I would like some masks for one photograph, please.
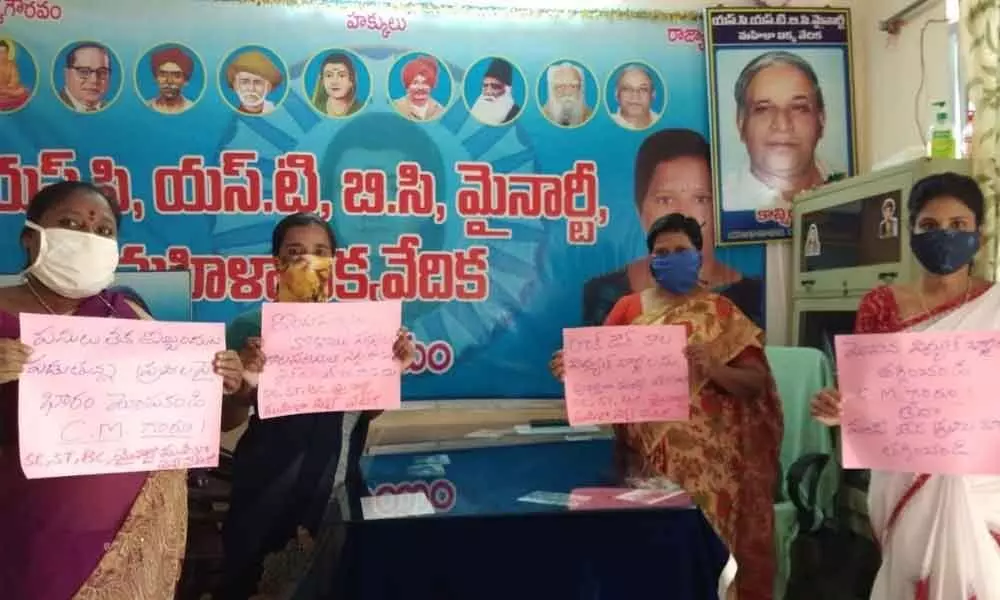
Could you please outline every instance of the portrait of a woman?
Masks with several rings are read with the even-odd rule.
[[[342,52],[333,52],[326,55],[322,62],[312,96],[312,103],[315,109],[326,116],[335,117],[347,117],[356,113],[363,107],[364,99],[358,99],[358,71],[351,57]]]

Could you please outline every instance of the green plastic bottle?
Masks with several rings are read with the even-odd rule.
[[[955,159],[957,146],[947,109],[946,103],[942,101],[932,102],[932,110],[934,114],[934,122],[930,128],[928,139],[928,157],[933,158]]]

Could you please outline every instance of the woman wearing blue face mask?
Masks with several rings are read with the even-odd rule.
[[[699,221],[674,212],[653,222],[647,237],[651,274],[658,286],[628,295],[617,302],[604,325],[683,325],[688,331],[687,357],[691,365],[691,410],[689,422],[623,424],[614,427],[624,474],[642,477],[661,476],[678,483],[692,495],[731,549],[739,568],[735,584],[740,600],[762,600],[772,598],[775,563],[773,547],[773,492],[779,469],[778,453],[782,434],[782,416],[772,376],[763,351],[763,332],[727,298],[707,290],[699,278],[703,243]],[[563,379],[562,351],[555,354],[551,365],[554,376]]]
[[[975,477],[872,471],[868,492],[868,509],[873,530],[882,547],[882,563],[870,597],[874,600],[959,600],[1000,598],[1000,476]],[[1000,288],[971,274],[972,261],[980,248],[985,200],[975,180],[952,172],[928,176],[913,185],[908,202],[911,250],[923,269],[914,284],[883,286],[871,291],[860,301],[854,331],[860,334],[955,330],[988,331],[1000,330]],[[815,397],[811,407],[814,417],[830,427],[840,424],[841,400],[838,390],[829,389]]]

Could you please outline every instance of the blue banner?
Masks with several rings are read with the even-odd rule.
[[[192,284],[191,272],[186,271],[165,271],[161,272],[119,272],[116,276],[111,289],[116,292],[122,293],[158,321],[186,322],[192,320],[193,313],[191,300]],[[14,286],[22,282],[19,274],[0,275],[0,287]]]
[[[709,129],[701,23],[689,14],[558,14],[453,9],[399,14],[330,5],[286,6],[188,0],[65,0],[4,3],[0,53],[0,228],[6,248],[0,255],[0,271],[17,272],[25,262],[18,241],[25,205],[39,187],[60,177],[92,179],[116,198],[127,216],[121,232],[122,268],[132,270],[191,269],[195,319],[223,322],[275,295],[275,279],[270,251],[272,227],[284,214],[313,210],[331,221],[341,247],[335,269],[335,295],[339,300],[405,299],[404,322],[415,332],[420,356],[403,384],[406,399],[557,397],[562,387],[547,374],[548,357],[561,345],[561,328],[602,320],[618,297],[649,284],[644,231],[658,215],[680,211],[699,219],[705,232],[705,279],[760,322],[763,314],[763,253],[760,247],[716,250],[710,169],[700,150]]]

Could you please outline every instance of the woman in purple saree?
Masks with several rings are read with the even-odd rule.
[[[30,203],[21,242],[27,251],[29,265],[22,285],[0,289],[0,597],[21,600],[173,600],[186,542],[187,501],[185,471],[170,471],[26,480],[20,466],[18,444],[18,377],[29,360],[30,349],[19,341],[19,313],[30,313],[130,319],[151,319],[145,311],[121,294],[105,291],[113,280],[118,261],[117,233],[121,215],[117,205],[97,188],[84,182],[60,182],[42,189]],[[238,354],[227,352],[215,355],[214,367],[229,392],[239,387],[243,374]]]

